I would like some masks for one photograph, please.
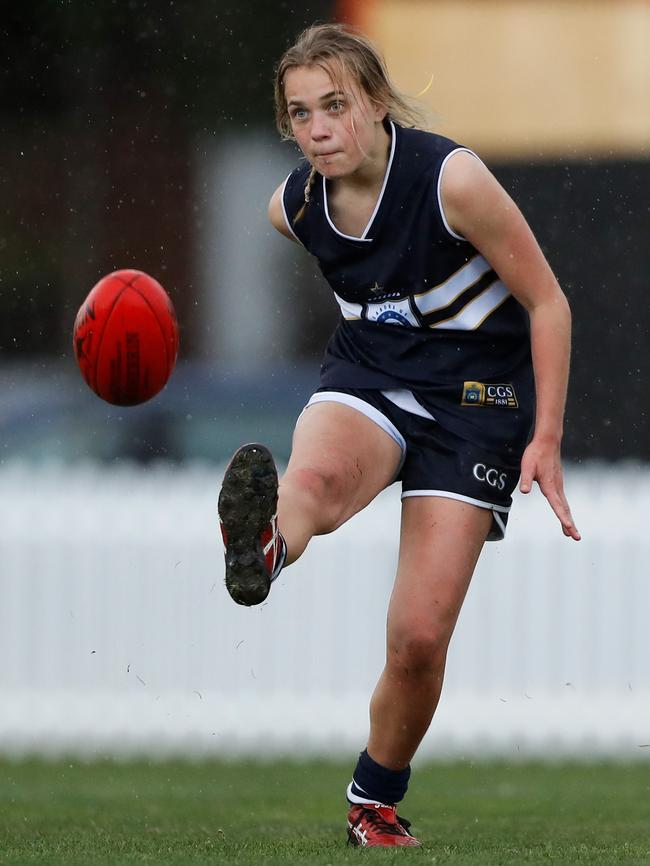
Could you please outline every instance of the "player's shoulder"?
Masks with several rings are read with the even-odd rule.
[[[304,201],[304,190],[309,178],[311,168],[311,164],[304,159],[288,176],[282,186],[282,194],[285,204],[290,210],[292,204]]]
[[[305,191],[310,179],[312,167],[308,161],[304,160],[290,173],[282,185],[280,199],[284,212],[289,223],[293,225],[296,216],[305,205]],[[310,190],[312,198],[319,197],[319,180],[321,176],[317,172],[311,181]]]
[[[284,182],[274,190],[270,199],[268,207],[268,216],[270,221],[274,228],[284,234],[285,232],[285,224],[282,202],[282,197]]]
[[[299,179],[306,180],[312,168],[311,164],[307,159],[302,159],[299,163],[289,175],[287,181],[290,179],[301,180]]]
[[[432,131],[424,130],[416,128],[400,128],[400,135],[402,142],[402,146],[409,150],[422,153],[432,156],[444,156],[457,150],[465,147],[452,139]]]
[[[404,184],[410,181],[419,183],[428,182],[437,185],[440,173],[449,156],[464,147],[454,140],[430,131],[413,128],[398,128],[399,172]]]
[[[292,240],[296,240],[296,237],[289,223],[283,198],[286,181],[285,179],[274,191],[270,199],[268,207],[268,217],[271,223],[276,230],[286,237]]]

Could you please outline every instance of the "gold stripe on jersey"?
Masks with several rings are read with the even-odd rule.
[[[463,292],[451,303],[445,307],[428,314],[423,317],[425,325],[431,327],[439,322],[445,321],[456,316],[474,300],[482,295],[485,290],[493,285],[497,280],[497,274],[491,269],[486,273],[470,287]]]
[[[467,290],[477,283],[484,276],[492,270],[491,266],[483,256],[478,254],[463,265],[442,283],[435,287],[414,295],[415,304],[422,315],[426,315],[443,309],[451,304]]]
[[[511,297],[513,296],[508,292],[493,308],[488,311],[485,315],[475,326],[472,330],[478,330],[484,322],[490,316]]]
[[[482,293],[471,300],[455,315],[447,319],[437,322],[429,327],[434,329],[477,330],[482,324],[510,295],[506,287],[501,281],[497,280],[485,289]]]

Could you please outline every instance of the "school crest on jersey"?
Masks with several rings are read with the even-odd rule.
[[[509,408],[518,408],[518,402],[513,384],[489,384],[473,381],[465,381],[463,387],[461,406],[491,406]]]
[[[378,323],[413,327],[418,326],[418,322],[411,310],[408,297],[401,300],[380,302],[367,304],[365,318]]]

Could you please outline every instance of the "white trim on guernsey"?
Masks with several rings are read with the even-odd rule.
[[[333,292],[334,296],[340,307],[344,319],[349,320],[356,320],[362,318],[362,312],[363,308],[362,305],[349,302],[340,297],[336,292]]]
[[[400,447],[402,451],[402,463],[406,453],[406,443],[402,435],[392,422],[375,407],[354,395],[333,391],[322,391],[314,393],[306,405],[305,409],[314,404],[324,402],[337,402],[348,406],[362,413],[388,434]]]
[[[432,415],[417,401],[412,392],[406,389],[381,390],[382,395],[391,402],[403,410],[415,415],[435,421],[435,417]]]
[[[437,185],[437,198],[439,210],[443,223],[446,229],[451,236],[458,240],[465,241],[465,237],[455,232],[447,221],[442,202],[441,189],[442,180],[444,169],[448,160],[454,155],[460,152],[465,152],[470,154],[481,161],[477,154],[465,147],[458,147],[449,153],[444,159],[440,168]]]
[[[427,314],[444,308],[455,301],[461,294],[480,280],[482,276],[489,272],[492,268],[488,261],[482,256],[477,254],[454,273],[444,282],[433,288],[418,294],[414,295],[414,301],[420,313]]]
[[[491,314],[509,297],[510,293],[501,281],[497,280],[483,292],[471,301],[455,316],[430,326],[435,329],[476,330],[487,317]]]
[[[510,507],[495,504],[476,499],[452,492],[441,490],[426,490],[413,490],[402,492],[401,499],[412,497],[437,497],[454,499],[486,509],[496,512],[509,513]],[[506,527],[502,526],[503,530]]]
[[[324,176],[322,180],[324,208],[326,217],[329,224],[335,233],[344,238],[350,240],[371,242],[373,238],[367,238],[366,236],[376,216],[382,201],[385,190],[391,170],[396,144],[396,131],[393,122],[389,121],[390,123],[392,136],[391,145],[391,149],[381,189],[373,212],[360,238],[346,234],[338,230],[330,217],[328,203],[326,181]]]
[[[282,190],[280,198],[283,213],[286,226],[289,230],[294,238],[302,245],[302,243],[296,234],[292,227],[287,214],[284,201],[284,196],[286,185],[291,174],[291,172],[285,180],[282,186]]]

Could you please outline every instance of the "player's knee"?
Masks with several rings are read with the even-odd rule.
[[[326,467],[306,467],[294,468],[283,480],[294,487],[299,489],[303,496],[309,497],[313,502],[322,524],[320,531],[327,531],[337,528],[344,507],[345,485],[339,473]]]
[[[449,636],[446,629],[431,626],[427,628],[405,629],[403,633],[389,636],[387,660],[388,665],[403,673],[413,676],[435,676],[444,668],[449,640]]]

